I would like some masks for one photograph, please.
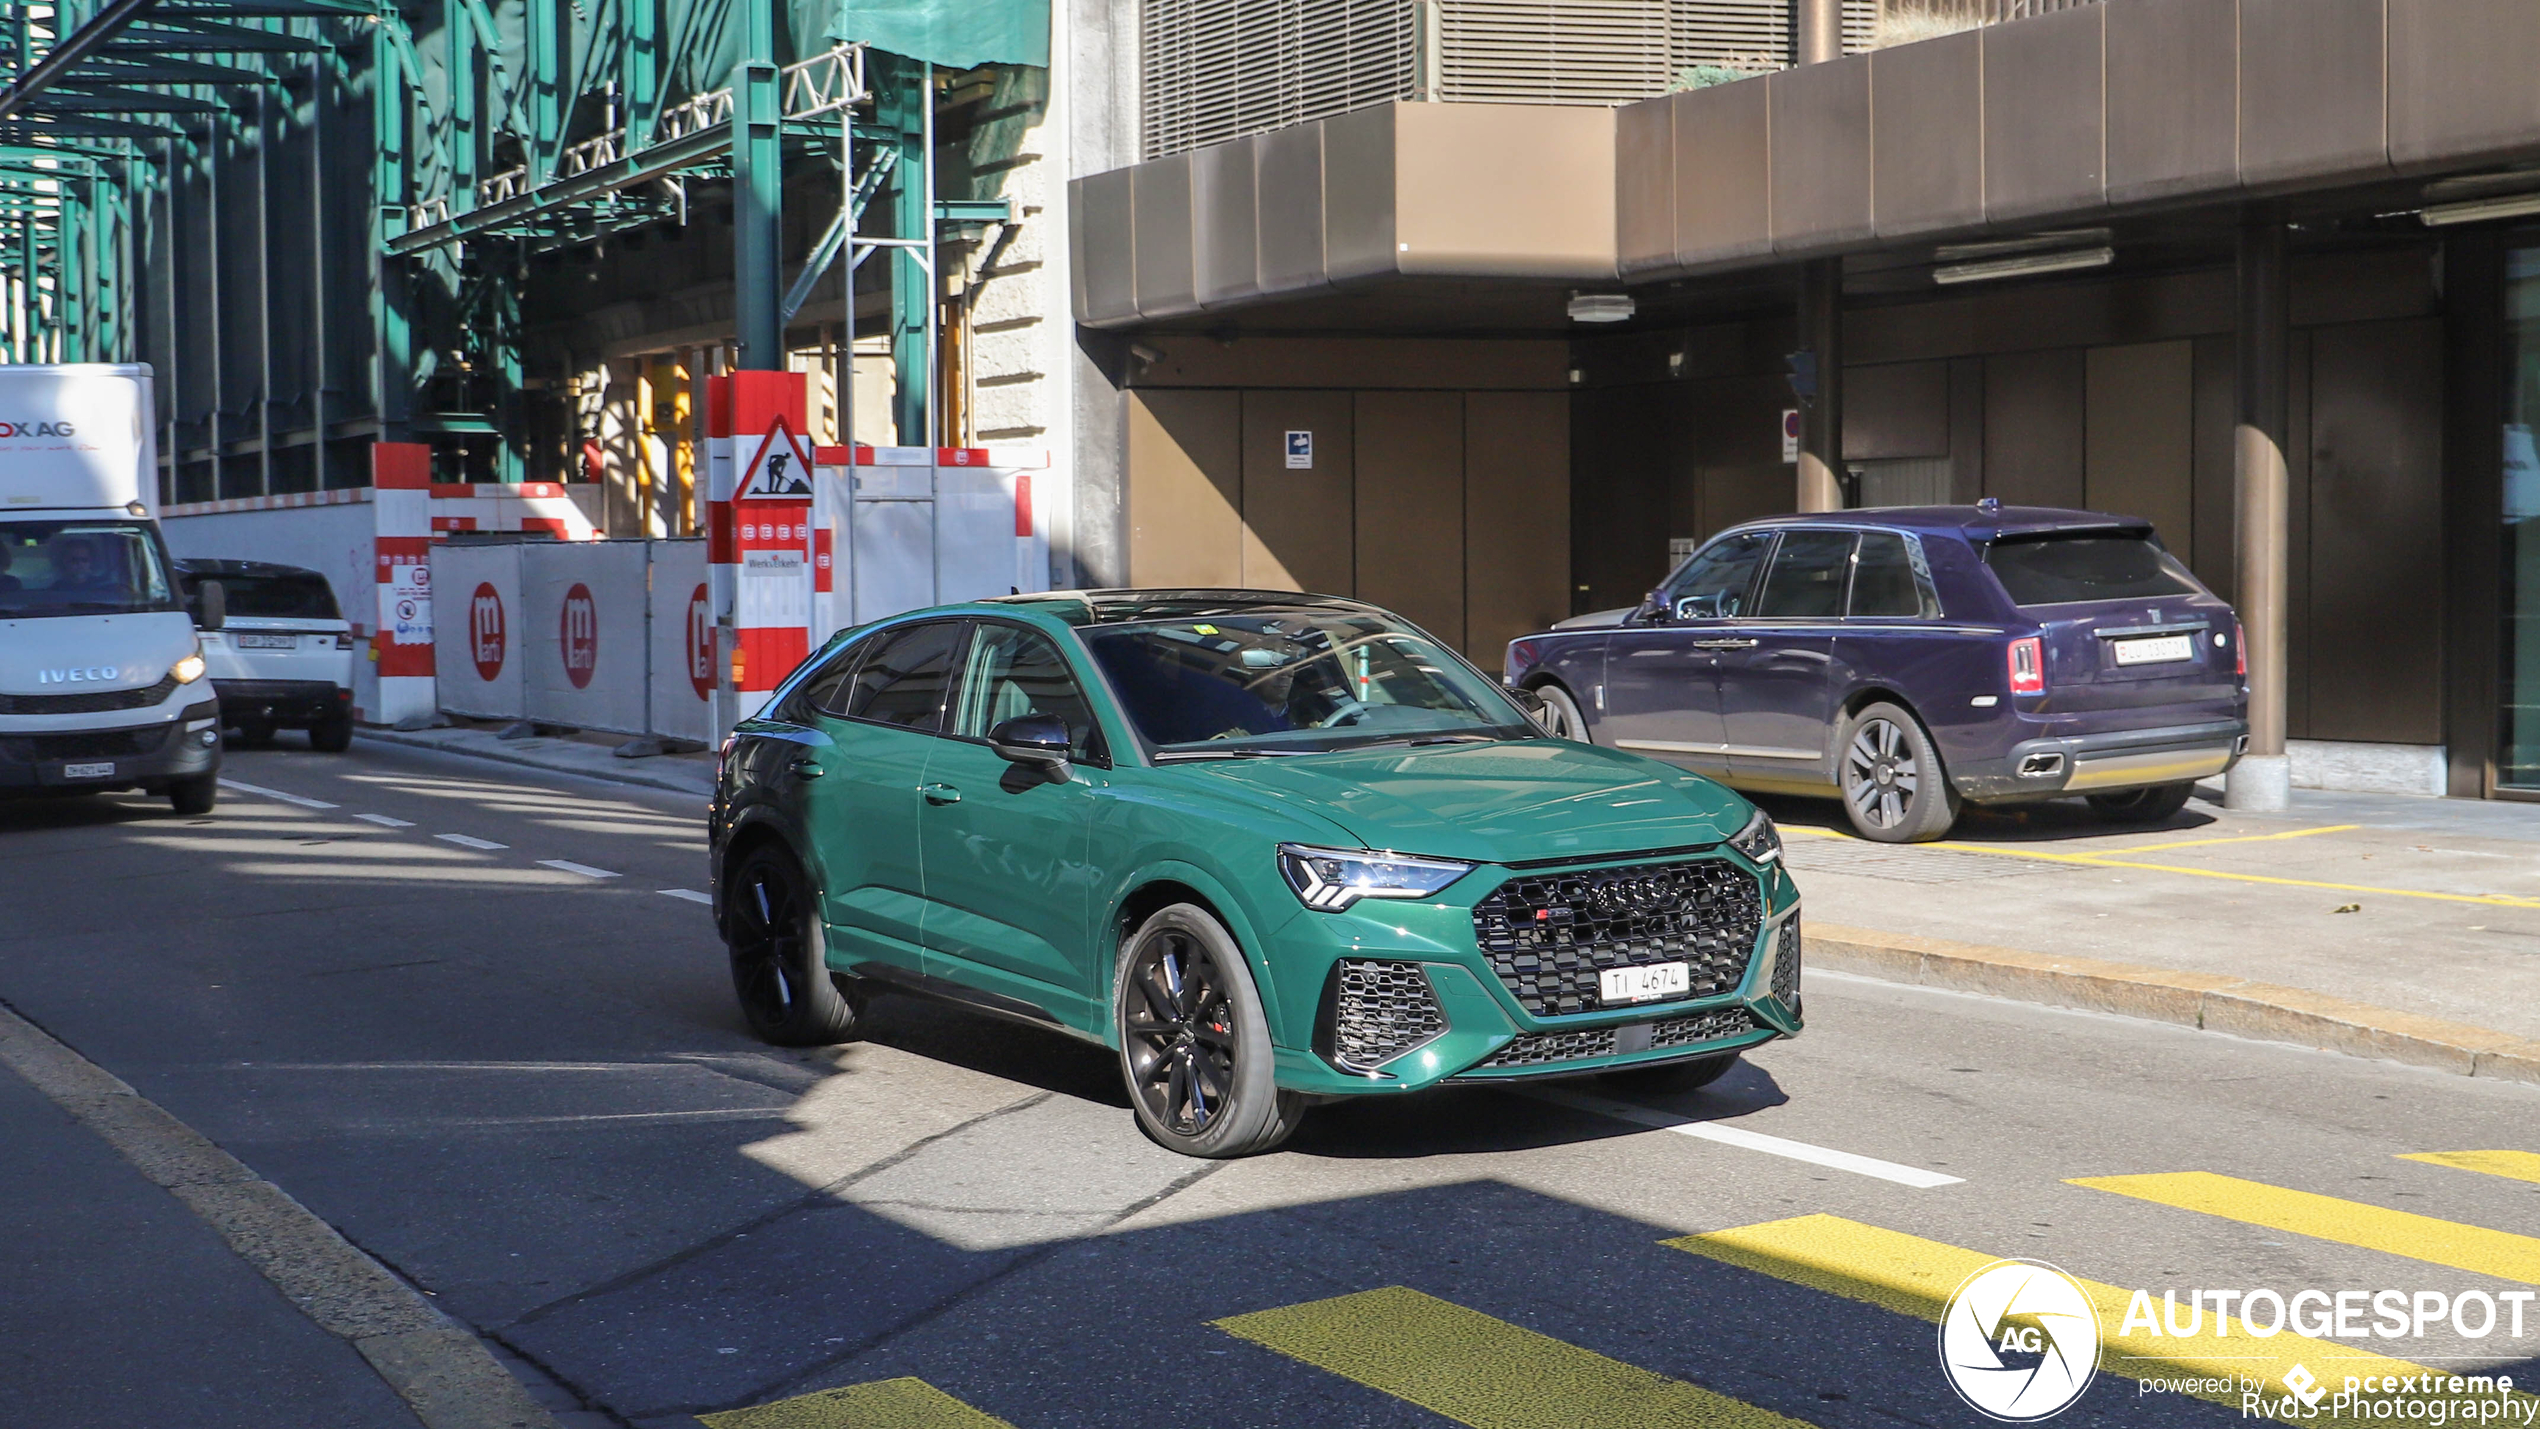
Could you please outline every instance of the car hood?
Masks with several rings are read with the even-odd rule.
[[[1570,630],[1620,627],[1628,623],[1640,607],[1634,606],[1595,612],[1574,616],[1555,623],[1550,629],[1557,630]]]
[[[1365,847],[1493,863],[1593,857],[1720,842],[1740,831],[1753,814],[1744,798],[1707,779],[1637,755],[1562,740],[1540,739],[1411,749],[1396,747],[1209,764],[1209,773],[1288,803],[1302,803],[1350,831]]]
[[[125,614],[59,616],[0,621],[0,693],[19,695],[53,695],[146,688],[167,675],[172,664],[197,649],[196,633],[189,617],[179,610]]]

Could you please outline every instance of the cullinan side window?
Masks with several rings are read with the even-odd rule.
[[[1909,534],[1872,530],[1862,534],[1855,565],[1848,615],[1855,617],[1936,618],[1941,612],[1921,543]]]

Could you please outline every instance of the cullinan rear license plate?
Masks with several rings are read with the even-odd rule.
[[[2194,656],[2195,647],[2193,635],[2179,635],[2112,641],[2116,663],[2120,666],[2191,660]]]

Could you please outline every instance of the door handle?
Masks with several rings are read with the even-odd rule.
[[[921,786],[919,791],[929,804],[940,806],[958,803],[961,797],[960,791],[955,787],[938,783],[931,783]]]
[[[1728,650],[1752,648],[1758,644],[1758,640],[1751,638],[1729,638],[1697,641],[1693,643],[1695,648],[1714,650]]]
[[[799,778],[810,779],[821,777],[825,771],[821,766],[809,759],[795,759],[788,767],[790,772]]]

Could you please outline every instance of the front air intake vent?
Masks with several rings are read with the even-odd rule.
[[[1335,1066],[1357,1074],[1373,1074],[1379,1067],[1434,1040],[1446,1030],[1447,1023],[1422,966],[1412,962],[1348,959],[1337,963],[1327,989],[1321,1052]]]

